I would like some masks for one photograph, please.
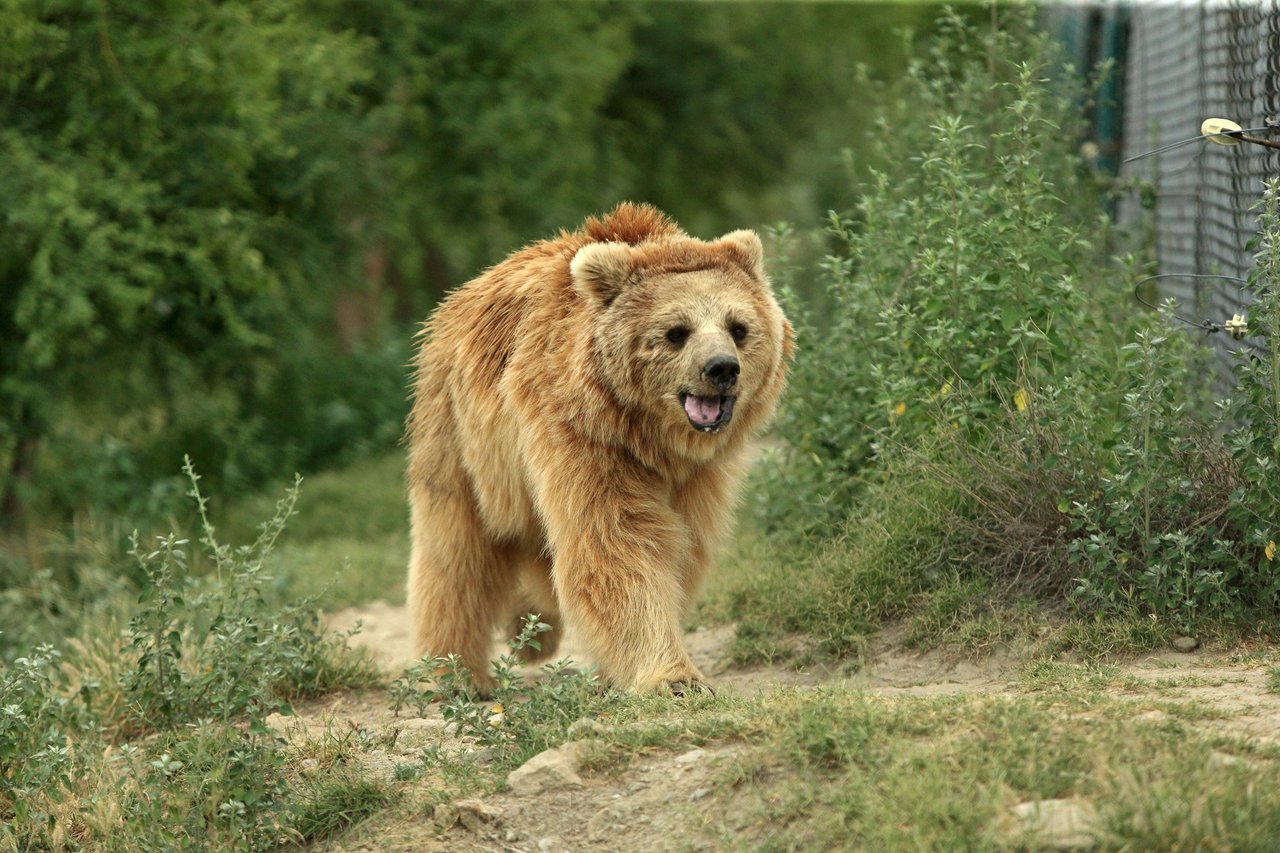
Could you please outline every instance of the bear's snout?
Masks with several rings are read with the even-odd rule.
[[[736,385],[740,370],[740,364],[736,357],[724,355],[717,355],[708,360],[702,370],[705,377],[721,392],[728,392]]]

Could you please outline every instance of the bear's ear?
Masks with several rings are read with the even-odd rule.
[[[763,248],[760,238],[754,231],[744,229],[731,232],[721,237],[719,242],[727,245],[728,250],[733,257],[749,274],[763,282],[767,282],[764,270],[763,259]]]
[[[625,244],[614,242],[597,242],[586,245],[575,254],[570,264],[570,271],[574,287],[584,296],[606,309],[612,303],[635,275],[630,248]]]

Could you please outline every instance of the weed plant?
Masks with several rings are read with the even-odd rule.
[[[1015,551],[999,532],[1010,529],[996,506],[1032,507],[1040,549],[1036,572],[1083,613],[1142,612],[1182,632],[1213,630],[1232,624],[1248,629],[1271,630],[1280,587],[1276,542],[1280,535],[1280,502],[1275,473],[1280,462],[1278,377],[1280,372],[1275,320],[1280,314],[1280,182],[1271,181],[1260,200],[1257,263],[1250,279],[1254,340],[1237,351],[1235,391],[1216,417],[1198,408],[1192,339],[1172,327],[1171,309],[1146,321],[1124,348],[1114,384],[1122,390],[1117,410],[1079,409],[1067,390],[1089,380],[1087,371],[1046,387],[1037,396],[1039,411],[1009,414],[989,433],[991,449],[984,454],[956,447],[977,460],[978,476],[971,478],[978,511],[955,521],[973,537],[987,539],[992,551],[1003,556]]]
[[[572,722],[616,708],[623,696],[605,687],[591,671],[573,671],[571,662],[564,659],[541,666],[538,675],[530,681],[520,671],[520,653],[526,649],[541,650],[540,635],[553,629],[535,614],[527,615],[517,636],[509,641],[509,650],[491,663],[495,687],[483,695],[477,690],[471,674],[457,655],[427,656],[407,669],[391,684],[390,693],[394,713],[410,707],[422,717],[430,706],[439,703],[442,717],[451,724],[455,735],[494,749],[502,764],[515,764],[563,740]]]
[[[133,554],[147,580],[121,640],[113,621],[62,651],[44,644],[0,669],[0,849],[198,849],[262,850],[330,831],[324,802],[345,800],[331,789],[291,787],[287,754],[265,722],[270,713],[291,713],[289,701],[339,688],[370,685],[377,676],[367,659],[346,650],[346,636],[326,634],[307,601],[278,608],[261,594],[270,555],[296,504],[297,485],[290,489],[252,546],[234,548],[219,542],[205,511],[207,502],[188,461],[186,472],[202,520],[200,542],[216,570],[209,578],[191,577],[189,541],[169,533],[147,549],[135,535]]]

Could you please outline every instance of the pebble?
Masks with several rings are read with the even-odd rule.
[[[453,804],[456,810],[459,822],[470,831],[478,831],[482,824],[499,821],[501,817],[501,811],[487,805],[479,799],[469,798],[457,801]]]
[[[273,712],[266,717],[264,721],[265,725],[274,732],[278,734],[282,734],[298,723],[297,717],[291,715],[286,716],[277,712]]]
[[[678,766],[685,767],[691,766],[699,761],[706,755],[706,750],[699,748],[695,748],[684,753],[678,756],[674,759],[674,763]]]
[[[594,841],[601,841],[617,834],[621,831],[626,814],[626,810],[611,806],[605,806],[588,820],[586,828],[588,838]]]
[[[576,740],[588,737],[599,736],[604,733],[605,727],[595,719],[587,718],[580,718],[568,727],[567,734],[570,740]]]

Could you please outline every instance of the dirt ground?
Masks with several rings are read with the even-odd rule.
[[[377,828],[374,842],[366,831],[325,848],[337,850],[564,851],[727,850],[749,821],[758,819],[761,808],[749,786],[718,800],[712,814],[710,792],[723,791],[745,746],[724,744],[640,756],[614,771],[587,774],[578,785],[523,794],[508,790],[472,803],[462,802],[451,831],[424,826],[422,819]],[[886,695],[994,694],[1018,692],[1019,657],[996,653],[976,662],[950,660],[941,653],[903,649],[893,630],[884,632],[871,644],[862,667],[852,674],[846,667],[733,667],[727,649],[733,636],[732,625],[692,630],[685,638],[695,660],[720,691],[746,696],[777,688],[855,688]],[[1280,696],[1268,690],[1266,658],[1236,649],[1227,653],[1201,649],[1189,654],[1168,651],[1128,663],[1115,674],[1120,683],[1168,687],[1171,699],[1220,710],[1202,723],[1262,741],[1280,741]],[[369,696],[340,696],[301,711],[293,726],[320,728],[338,721],[353,728],[373,731],[400,728],[397,746],[406,760],[420,748],[420,737],[439,737],[443,720],[393,718],[384,695]],[[388,672],[397,672],[413,660],[405,608],[377,603],[332,614],[330,624],[338,630],[362,623],[353,643],[369,648]],[[367,757],[372,771],[390,774],[398,757],[392,751]],[[570,633],[562,647],[565,656],[581,663],[590,659]]]

